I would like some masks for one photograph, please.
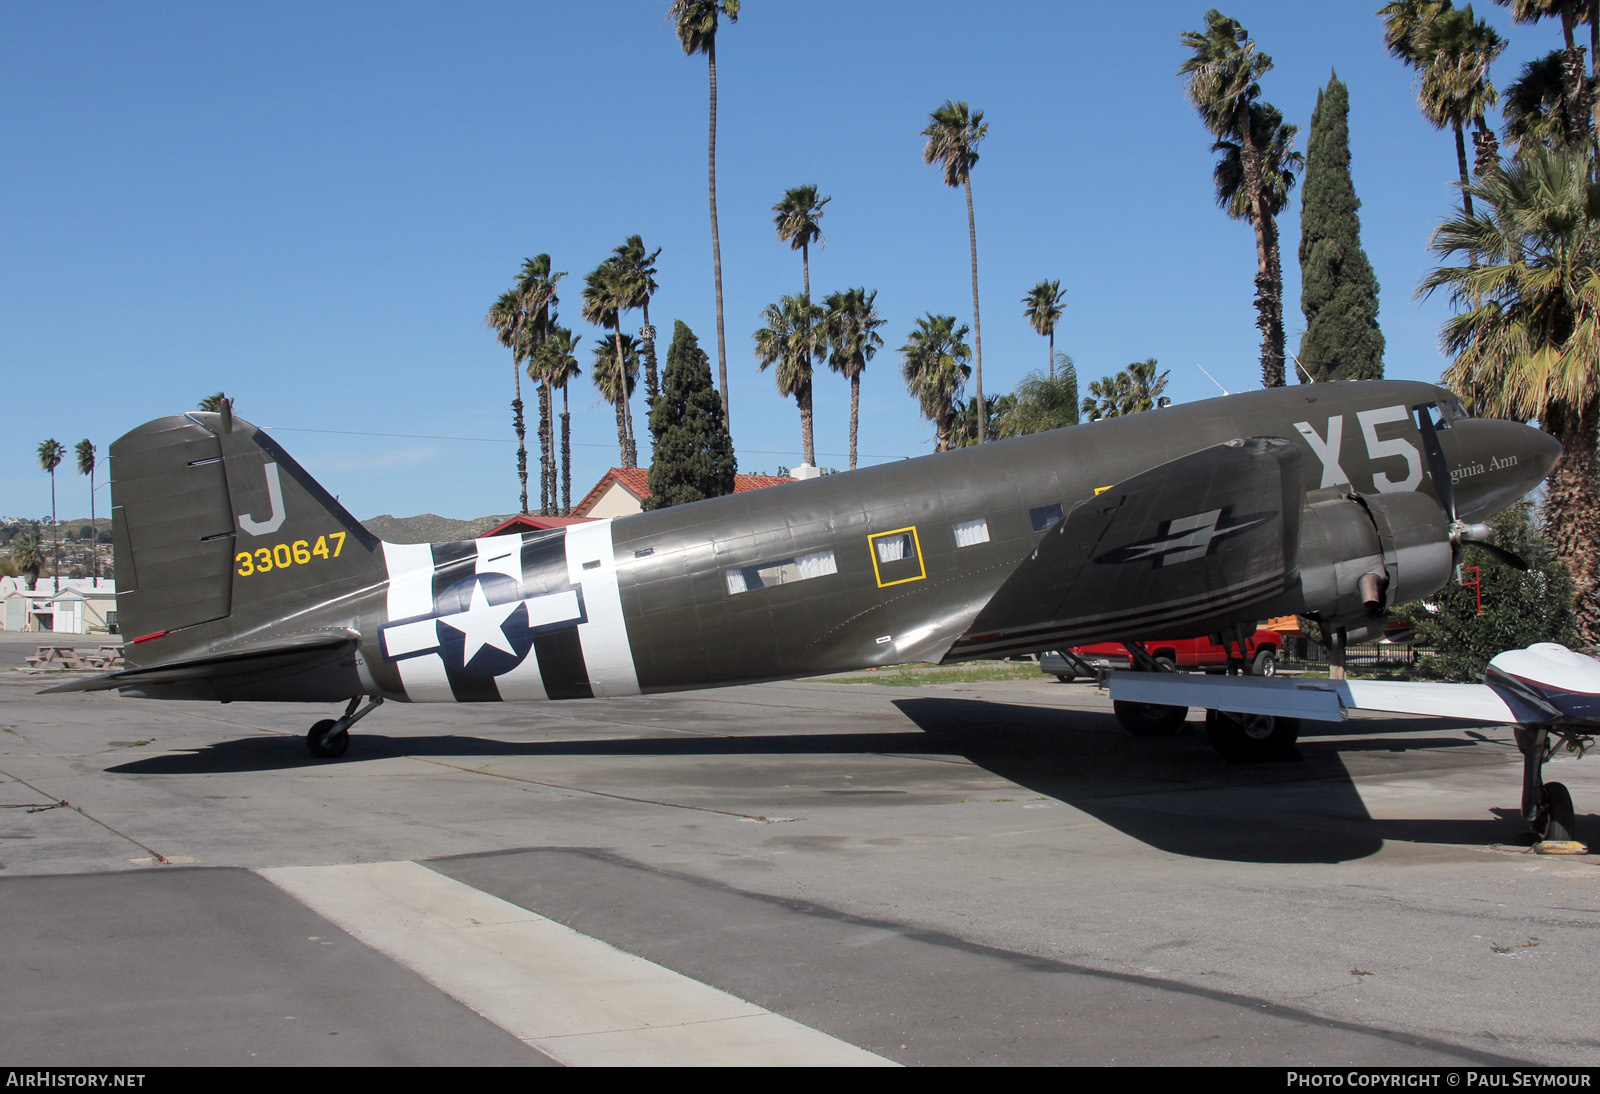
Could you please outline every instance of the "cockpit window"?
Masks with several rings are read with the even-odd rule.
[[[1420,429],[1422,418],[1426,416],[1436,432],[1449,429],[1457,416],[1447,404],[1441,403],[1429,403],[1416,406],[1414,410]]]

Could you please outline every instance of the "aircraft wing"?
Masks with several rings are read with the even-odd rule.
[[[1104,488],[1072,509],[1016,568],[948,651],[949,660],[1149,635],[1203,634],[1240,618],[1243,613],[1282,594],[1296,579],[1302,494],[1299,451],[1279,438],[1255,438],[1207,448]]]
[[[1114,671],[1110,675],[1112,700],[1340,722],[1353,710],[1422,715],[1501,724],[1527,721],[1526,713],[1515,710],[1496,690],[1484,684],[1465,684],[1212,676],[1199,674]]]
[[[158,689],[191,690],[225,680],[232,684],[249,684],[307,672],[336,663],[355,650],[360,635],[350,629],[335,629],[224,647],[202,656],[154,666],[129,669],[76,680],[43,690],[43,694],[131,689],[142,694],[160,693]]]

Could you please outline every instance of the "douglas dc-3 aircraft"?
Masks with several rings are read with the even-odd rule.
[[[774,680],[909,662],[952,662],[1126,639],[1210,634],[1234,641],[1268,616],[1298,613],[1320,621],[1335,648],[1380,629],[1389,607],[1444,587],[1463,546],[1488,537],[1481,520],[1520,498],[1550,472],[1560,447],[1543,432],[1514,422],[1470,419],[1450,392],[1421,382],[1380,381],[1308,385],[1251,392],[564,529],[427,545],[379,542],[261,430],[226,411],[159,418],[128,433],[110,447],[118,607],[128,669],[51,690],[113,690],[143,698],[348,703],[342,716],[312,726],[307,744],[319,758],[343,755],[351,726],[383,701],[472,702],[610,697]],[[1234,718],[1212,731],[1226,755],[1270,754],[1294,738],[1292,720]],[[1119,700],[1117,716],[1133,732],[1170,732],[1187,717],[1186,706]]]

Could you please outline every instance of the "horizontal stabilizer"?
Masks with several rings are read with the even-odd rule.
[[[135,668],[72,681],[44,690],[40,694],[155,688],[164,685],[201,684],[226,679],[233,681],[250,676],[266,679],[298,673],[335,661],[356,648],[360,638],[356,632],[342,629],[307,634],[218,650],[206,655],[154,666]]]
[[[1211,676],[1198,674],[1113,671],[1110,675],[1112,700],[1220,710],[1320,721],[1341,721],[1353,710],[1422,715],[1489,723],[1512,723],[1520,721],[1507,703],[1487,685],[1439,683]]]

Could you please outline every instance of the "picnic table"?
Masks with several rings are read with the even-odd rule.
[[[118,645],[102,645],[94,652],[79,653],[76,646],[43,645],[38,647],[36,654],[25,658],[28,667],[35,669],[55,669],[70,670],[101,669],[123,665],[122,647]]]

